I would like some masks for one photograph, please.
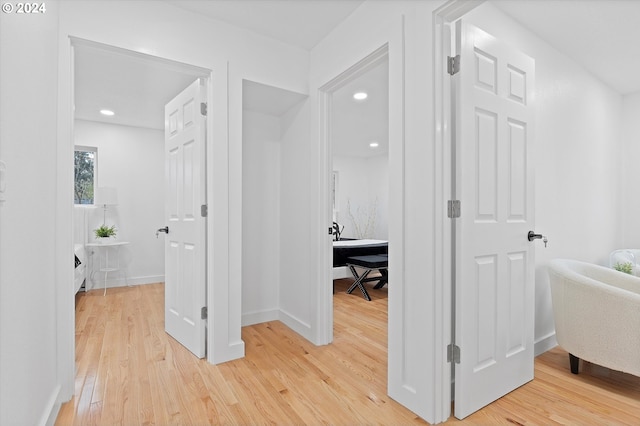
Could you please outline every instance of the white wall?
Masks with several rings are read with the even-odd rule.
[[[108,0],[94,0],[79,2],[72,0],[62,1],[61,24],[62,33],[178,61],[211,69],[221,59],[230,62],[231,75],[303,93],[307,91],[308,52],[304,50],[223,22],[175,7],[168,3],[151,0],[143,0],[132,2],[115,2]]]
[[[623,166],[623,175],[619,185],[621,204],[622,205],[620,218],[618,222],[622,239],[620,248],[633,248],[640,247],[640,221],[637,214],[640,210],[640,168],[638,164],[640,157],[640,91],[623,97],[622,125],[622,141],[623,145],[619,155],[620,160]]]
[[[52,421],[57,411],[56,403],[60,390],[58,344],[67,342],[57,334],[59,294],[56,289],[63,285],[67,292],[67,299],[72,300],[73,286],[72,247],[58,258],[56,254],[56,179],[57,157],[56,148],[57,126],[57,39],[59,8],[55,0],[46,4],[46,14],[26,15],[1,13],[0,20],[0,158],[7,166],[5,202],[0,204],[0,425],[34,425]],[[59,260],[69,267],[68,281],[57,281],[56,264]],[[71,214],[67,218],[71,226]]]
[[[310,171],[310,151],[314,148],[309,136],[310,116],[310,101],[305,101],[288,110],[281,118],[281,138],[280,213],[281,244],[280,249],[280,280],[279,301],[281,321],[308,339],[313,340],[312,320],[313,316],[314,292],[308,287],[314,283],[313,276],[309,274],[311,263],[311,257],[314,241],[311,237],[312,231],[311,215],[315,213],[309,210]]]
[[[279,307],[280,256],[281,233],[280,212],[281,127],[279,117],[257,112],[243,110],[243,160],[242,205],[242,322],[243,326],[277,319]]]
[[[283,99],[288,99],[286,107],[281,102],[279,89],[271,87],[271,102],[281,105],[281,109],[287,109],[284,113],[265,106],[265,111],[243,109],[242,160],[243,179],[242,187],[242,326],[279,319],[296,331],[306,336],[310,336],[309,316],[311,299],[307,288],[301,284],[305,278],[291,273],[295,270],[292,259],[297,259],[309,250],[308,229],[309,221],[300,202],[306,195],[308,182],[301,178],[307,168],[304,151],[309,143],[309,109],[304,100],[294,101],[290,99],[291,94],[282,92]]]
[[[75,145],[98,147],[97,186],[115,187],[118,192],[118,206],[108,206],[106,214],[107,225],[117,225],[117,240],[131,243],[120,249],[121,266],[126,267],[126,283],[124,273],[113,274],[107,282],[107,286],[146,284],[164,281],[164,233],[157,239],[155,234],[156,230],[166,225],[164,214],[164,131],[81,120],[75,120]],[[87,223],[90,243],[94,240],[93,230],[102,224],[104,213],[102,206],[87,210]],[[98,274],[93,282],[88,279],[88,290],[94,286],[100,288],[104,285],[102,274]],[[99,266],[99,258],[93,258],[94,270]],[[96,256],[102,255],[96,251]]]
[[[341,236],[345,238],[370,238],[384,240],[388,240],[388,207],[389,181],[388,156],[384,155],[365,158],[357,157],[333,156],[333,170],[338,172],[338,190],[336,196],[336,219],[344,229]],[[362,235],[367,228],[367,223],[371,223],[369,235]]]
[[[536,288],[535,331],[536,353],[541,353],[555,344],[549,285],[546,265],[550,259],[564,257],[608,265],[608,254],[623,243],[618,227],[620,202],[620,173],[622,98],[570,59],[519,25],[488,2],[469,13],[465,20],[504,40],[531,56],[536,60],[536,77],[535,100],[536,105],[535,150],[536,183],[535,200],[536,232],[546,235],[550,241],[547,248],[540,244],[536,244]]]

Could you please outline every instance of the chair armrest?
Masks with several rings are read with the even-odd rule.
[[[640,282],[637,278],[612,270],[604,271],[597,268],[589,269],[588,276],[582,275],[575,271],[558,270],[550,267],[549,271],[557,342],[567,351],[578,357],[594,363],[640,376],[640,294],[623,288]],[[615,281],[615,286],[596,280],[594,277]]]

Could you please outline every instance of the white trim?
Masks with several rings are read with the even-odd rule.
[[[108,275],[106,285],[107,288],[127,287],[160,283],[164,283],[165,277],[164,275],[143,276],[135,277],[129,277],[124,275],[123,269],[109,273],[112,277]],[[105,284],[104,277],[104,272],[95,271],[93,279],[87,277],[85,285],[87,291],[103,289]]]
[[[436,303],[435,322],[435,345],[441,349],[435,360],[436,370],[440,372],[439,376],[434,378],[438,399],[435,403],[434,422],[445,422],[451,415],[451,404],[453,396],[453,383],[452,364],[447,362],[446,353],[447,346],[452,340],[454,317],[452,288],[453,272],[453,224],[446,214],[447,201],[455,196],[452,178],[454,157],[452,151],[452,98],[450,78],[446,71],[446,57],[454,54],[455,46],[452,42],[451,24],[485,1],[483,0],[450,0],[433,12],[434,116],[434,137],[436,158],[442,159],[436,163],[435,178],[435,220],[438,225],[435,237],[435,298],[442,303]]]
[[[42,425],[51,426],[55,425],[55,423],[61,407],[60,396],[62,386],[58,384],[54,389],[44,409],[38,425]]]
[[[164,283],[165,275],[153,275],[149,276],[127,277],[126,280],[126,285],[132,286],[139,285],[144,285],[160,283]]]
[[[270,309],[272,310],[267,310],[248,312],[242,314],[242,327],[258,324],[271,321],[275,321],[280,319],[280,311],[277,309]]]
[[[74,206],[73,195],[73,146],[73,123],[74,75],[73,58],[74,53],[70,38],[66,37],[61,34],[59,40],[58,63],[58,113],[57,148],[57,175],[55,260],[56,272],[57,342],[58,376],[61,387],[57,402],[65,402],[70,400],[74,394],[75,370],[75,326],[74,269],[68,259],[74,251],[73,232],[73,210]]]
[[[232,245],[241,233],[241,219],[234,223],[230,212],[241,212],[241,196],[232,202],[240,202],[232,206],[231,193],[232,182],[241,188],[242,160],[240,143],[231,148],[229,134],[230,130],[229,113],[238,105],[230,105],[229,91],[231,84],[229,80],[229,63],[220,61],[211,73],[208,86],[207,145],[207,201],[209,208],[207,223],[207,304],[209,308],[207,359],[212,365],[244,357],[244,343],[241,338],[242,301],[241,296],[241,273],[233,274],[241,270],[241,244]],[[240,150],[235,156],[231,155],[231,149]],[[241,97],[233,102],[242,101]]]
[[[69,35],[72,45],[84,48],[91,48],[120,55],[125,55],[130,58],[136,59],[142,62],[151,62],[164,68],[172,71],[193,73],[194,77],[201,77],[209,75],[211,71],[210,69],[196,65],[184,63],[177,60],[172,59],[139,52],[133,50],[99,42]]]
[[[333,271],[332,272],[333,276],[333,280],[340,279],[349,278],[353,276],[347,266],[343,266],[339,267],[333,267]]]
[[[326,85],[318,89],[318,130],[319,168],[318,209],[320,234],[318,238],[320,245],[318,252],[318,270],[319,284],[316,289],[316,320],[315,345],[330,344],[333,340],[333,298],[328,296],[328,286],[333,277],[328,273],[331,263],[333,246],[332,241],[332,236],[328,236],[325,230],[332,225],[333,212],[330,200],[330,178],[332,174],[332,157],[330,137],[331,133],[331,92],[337,88]]]
[[[551,349],[558,346],[555,330],[550,333],[544,337],[535,342],[534,343],[534,356],[538,356]]]
[[[451,139],[448,110],[450,106],[448,94],[450,89],[449,79],[442,77],[443,58],[449,54],[450,48],[449,38],[445,36],[448,29],[447,23],[435,11],[433,24],[434,32],[433,50],[434,58],[434,156],[442,161],[434,161],[435,167],[434,220],[437,225],[434,241],[435,268],[434,272],[436,301],[441,299],[442,303],[436,304],[438,312],[434,312],[435,334],[435,345],[445,349],[435,356],[434,363],[442,368],[435,368],[437,377],[434,377],[436,391],[435,411],[434,416],[437,421],[444,421],[450,417],[453,384],[452,365],[446,359],[446,347],[451,342],[452,324],[452,301],[451,286],[446,284],[452,282],[452,223],[445,213],[447,200],[452,198],[451,160],[452,156],[450,143]]]
[[[280,310],[278,319],[288,327],[295,331],[297,333],[303,336],[308,336],[311,331],[311,325],[301,320],[295,316],[281,309]]]

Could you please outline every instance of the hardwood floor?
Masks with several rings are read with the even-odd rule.
[[[246,358],[214,366],[195,358],[163,331],[163,286],[159,284],[112,289],[104,297],[100,291],[79,294],[76,299],[76,397],[62,407],[56,425],[120,424],[124,425],[291,424],[328,424],[345,425],[368,424],[402,425],[426,423],[386,395],[387,290],[370,290],[372,302],[365,301],[358,292],[348,295],[344,292],[351,280],[336,281],[334,333],[334,344],[317,348],[277,321],[244,327],[241,334],[246,346]],[[567,355],[559,348],[536,358],[536,379],[462,421],[453,419],[448,422],[473,425],[512,424],[640,424],[640,378],[585,363],[580,375],[574,376],[569,371]]]

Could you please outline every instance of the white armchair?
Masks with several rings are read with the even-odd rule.
[[[570,354],[571,373],[578,374],[579,358],[615,370],[640,376],[640,278],[605,267],[573,260],[556,259],[550,262],[549,269],[553,310],[558,344]]]

